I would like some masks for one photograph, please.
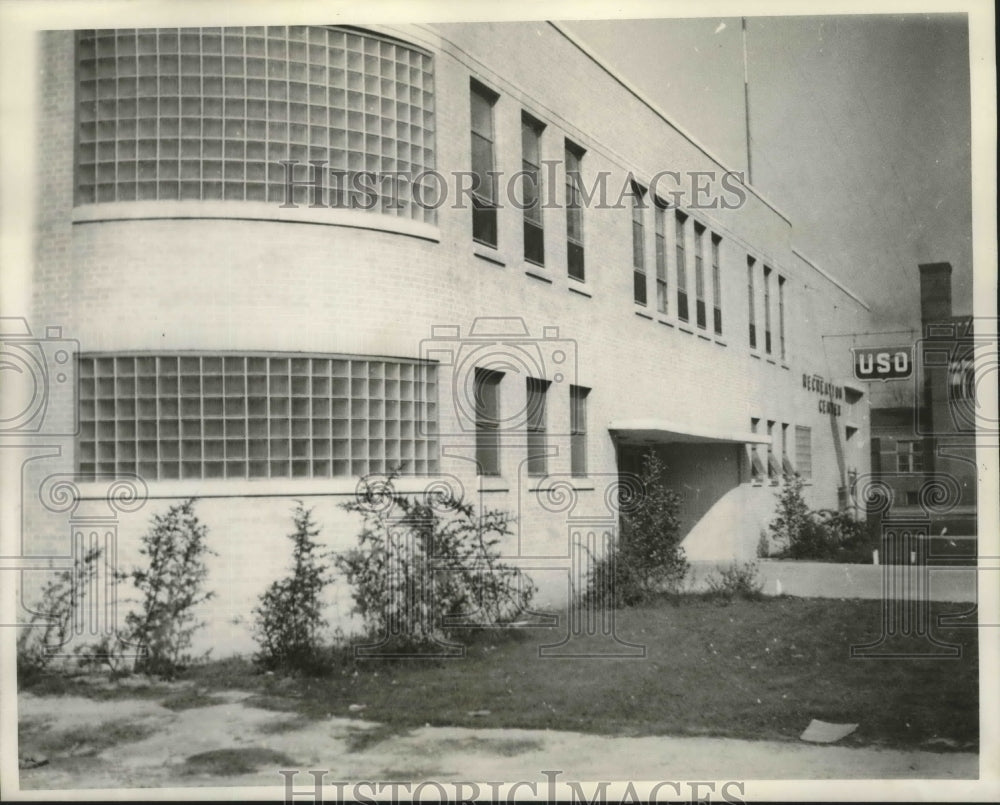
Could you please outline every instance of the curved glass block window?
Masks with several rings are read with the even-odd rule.
[[[84,479],[107,473],[136,473],[148,480],[223,478],[331,478],[390,472],[398,466],[404,474],[435,474],[438,470],[436,366],[432,364],[341,356],[305,357],[270,354],[187,354],[176,355],[80,356],[80,426],[77,448],[77,470]]]
[[[411,180],[434,167],[434,114],[432,56],[404,43],[355,30],[329,27],[214,28],[87,30],[77,38],[78,106],[76,204],[140,200],[228,200],[284,203],[286,188],[284,160],[300,162],[293,177],[299,182],[311,178],[310,160],[324,161],[326,170],[348,173],[394,174],[398,180],[378,184],[375,211],[432,222],[435,210],[415,203]],[[309,205],[313,188],[303,183],[294,187],[294,204]],[[338,206],[338,193],[327,193],[323,204]]]

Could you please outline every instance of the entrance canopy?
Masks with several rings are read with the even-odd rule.
[[[635,445],[680,443],[733,444],[764,444],[771,440],[764,434],[710,427],[702,427],[676,423],[655,418],[613,420],[608,427],[613,439],[622,444]]]

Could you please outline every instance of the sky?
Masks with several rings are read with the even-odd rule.
[[[918,263],[947,261],[953,266],[953,309],[956,314],[972,313],[972,237],[969,50],[967,18],[962,14],[747,17],[747,29],[752,183],[793,222],[793,247],[838,278],[870,304],[885,329],[919,327]],[[741,22],[739,17],[568,22],[566,26],[731,169],[744,170],[747,164],[745,129]]]

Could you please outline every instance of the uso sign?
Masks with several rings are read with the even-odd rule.
[[[884,381],[905,379],[911,377],[913,368],[913,346],[898,347],[852,348],[855,378],[865,381],[880,380]]]

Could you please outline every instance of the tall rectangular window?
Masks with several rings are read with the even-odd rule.
[[[632,182],[632,220],[634,300],[636,304],[647,305],[647,282],[645,264],[644,240],[645,236],[644,221],[644,189]]]
[[[779,338],[780,356],[783,361],[786,359],[785,318],[785,277],[778,276],[778,298],[779,328]]]
[[[543,476],[547,474],[547,435],[546,412],[546,398],[549,385],[549,381],[528,377],[526,381],[526,423],[528,452],[527,469],[529,476]]]
[[[755,270],[755,261],[753,257],[748,256],[747,261],[747,284],[748,306],[749,338],[749,344],[752,349],[757,349],[756,314],[755,313],[755,284],[754,280]]]
[[[772,351],[771,316],[770,293],[770,285],[771,269],[765,265],[764,268],[764,311],[765,333],[765,352],[770,355]]]
[[[590,389],[580,386],[570,385],[570,438],[571,474],[575,477],[583,477],[587,475],[587,399]]]
[[[666,206],[658,199],[654,199],[656,265],[656,289],[657,311],[665,316],[668,312],[668,294],[667,271],[666,242],[665,234],[667,213]]]
[[[721,283],[720,258],[720,248],[721,238],[713,234],[711,239],[712,261],[713,320],[715,335],[722,335]]]
[[[485,369],[476,368],[474,380],[475,385],[474,396],[475,411],[476,457],[479,474],[485,476],[500,476],[500,383],[503,377],[503,373]]]
[[[542,192],[541,157],[541,137],[544,125],[525,113],[522,113],[522,184],[523,190],[522,203],[524,219],[523,231],[524,241],[524,256],[527,261],[544,266],[544,244],[542,214],[540,200]]]
[[[777,460],[775,449],[775,428],[776,422],[768,420],[767,423],[767,434],[768,438],[767,449],[767,474],[769,479],[772,483],[776,483],[781,474],[781,468]]]
[[[569,277],[581,281],[585,280],[585,268],[583,234],[583,216],[581,164],[584,151],[567,140],[565,146],[566,198],[567,232],[567,264]]]
[[[685,240],[685,224],[688,217],[678,210],[675,215],[675,244],[677,279],[677,291],[678,317],[684,321],[688,321],[689,317],[688,307],[686,265]]]
[[[749,451],[751,478],[752,481],[757,482],[761,481],[765,472],[765,468],[759,454],[759,446],[756,442],[749,445]],[[759,426],[760,422],[759,418],[751,418],[751,432],[756,435],[759,430]]]
[[[799,475],[805,480],[811,480],[812,459],[811,438],[811,428],[803,426],[796,426],[795,430],[796,464]]]
[[[703,329],[707,328],[704,271],[704,241],[705,227],[696,222],[694,226],[695,246],[695,273],[696,307],[696,321],[699,328]]]
[[[787,478],[792,478],[795,474],[795,469],[791,462],[788,451],[789,423],[782,423],[781,430],[781,459],[782,473]]]
[[[494,154],[494,106],[498,98],[496,94],[472,80],[471,87],[471,135],[472,171],[474,175],[473,199],[473,241],[495,248],[497,244],[497,202]]]
[[[922,443],[917,440],[901,440],[897,442],[897,468],[899,472],[912,473],[923,472],[923,466]]]

